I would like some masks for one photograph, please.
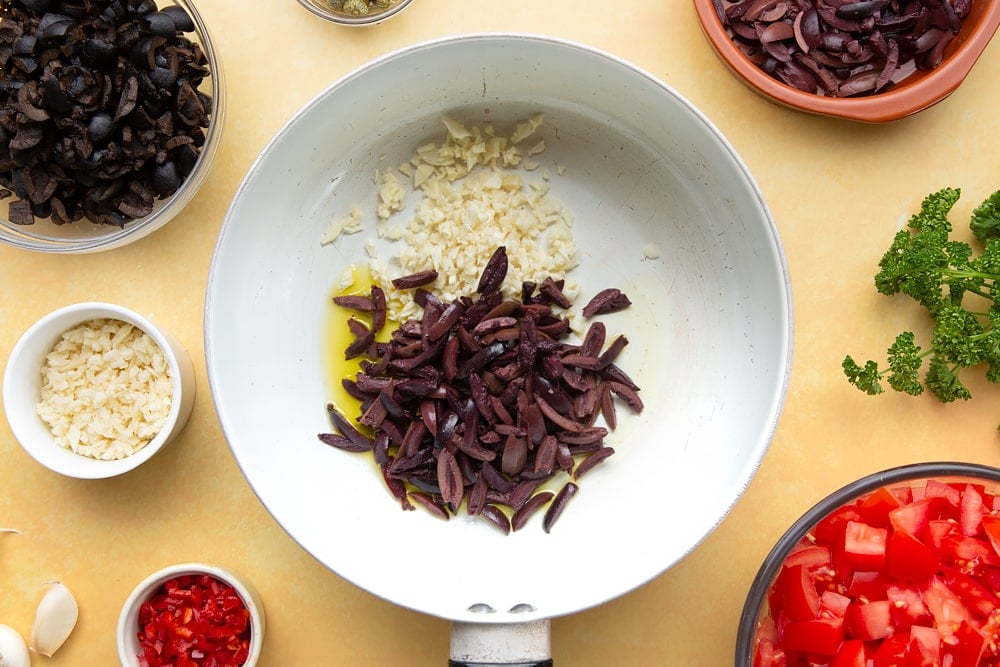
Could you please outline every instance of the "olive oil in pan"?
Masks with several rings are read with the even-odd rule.
[[[345,350],[354,340],[347,324],[348,319],[352,317],[370,326],[371,322],[371,314],[357,311],[334,304],[332,299],[336,296],[351,295],[367,296],[370,292],[372,280],[368,267],[364,265],[351,265],[352,283],[345,288],[339,286],[332,290],[327,300],[324,321],[322,359],[327,386],[328,402],[332,403],[341,414],[354,421],[360,411],[360,401],[349,394],[344,388],[342,383],[343,379],[354,379],[360,370],[360,364],[365,359],[364,355],[351,359],[345,359]],[[388,339],[389,334],[395,325],[389,321],[378,336],[379,340]]]

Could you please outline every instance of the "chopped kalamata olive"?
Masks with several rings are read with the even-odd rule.
[[[340,434],[347,438],[358,447],[364,447],[371,448],[373,445],[373,441],[362,433],[351,424],[349,420],[341,415],[332,404],[327,406],[327,413]]]
[[[339,295],[332,298],[333,302],[343,307],[359,311],[371,312],[374,308],[374,304],[370,298],[358,295]]]
[[[408,494],[409,500],[415,501],[433,515],[447,521],[450,517],[448,510],[429,493],[420,491],[415,491]]]
[[[850,19],[859,19],[866,18],[883,9],[889,4],[889,0],[862,0],[857,2],[849,2],[834,9],[838,17]]]
[[[370,296],[372,303],[372,321],[371,328],[374,334],[380,333],[387,321],[387,305],[385,292],[382,288],[376,285],[372,285],[370,292]]]
[[[509,266],[506,252],[506,248],[501,246],[494,252],[483,271],[476,291],[484,296],[498,291],[506,276]]]
[[[554,493],[549,491],[542,491],[532,496],[519,508],[514,513],[511,520],[511,527],[513,531],[520,530],[527,522],[529,518],[552,500]]]
[[[573,482],[567,482],[558,492],[546,511],[543,520],[543,528],[546,533],[549,533],[556,522],[562,514],[571,498],[575,496],[579,489],[578,485]]]
[[[750,60],[771,76],[795,88],[829,97],[853,97],[879,94],[916,70],[931,70],[942,62],[946,48],[958,33],[970,10],[972,0],[803,0],[717,0],[718,15],[734,41]]]
[[[538,289],[540,295],[550,302],[562,308],[567,309],[572,305],[570,300],[563,292],[563,282],[554,280],[550,277],[542,281]]]
[[[479,514],[500,530],[505,534],[509,534],[511,527],[509,517],[496,504],[487,502],[481,509]]]
[[[421,317],[402,322],[384,343],[374,341],[373,329],[351,316],[347,320],[353,339],[345,355],[365,355],[360,371],[343,386],[362,405],[356,426],[330,404],[327,409],[336,433],[320,435],[321,441],[347,451],[372,452],[394,496],[409,510],[413,504],[401,502],[410,488],[409,498],[437,515],[458,513],[464,501],[468,515],[481,515],[505,532],[520,529],[530,515],[552,501],[543,526],[548,531],[577,487],[571,481],[557,497],[550,492],[535,493],[540,485],[560,474],[577,479],[615,452],[604,442],[617,423],[616,400],[637,413],[644,409],[637,385],[614,363],[629,341],[620,333],[606,346],[607,328],[600,320],[591,322],[579,345],[563,340],[570,330],[567,319],[553,312],[552,306],[571,307],[562,280],[546,279],[536,286],[522,285],[520,298],[504,298],[498,292],[507,268],[506,250],[500,247],[483,270],[478,297],[466,296],[446,304],[418,286],[412,294],[424,307]],[[350,295],[333,297],[336,304],[361,312],[385,312],[384,298],[375,286],[371,297]],[[605,313],[626,307],[630,303],[619,290],[603,290],[595,308]],[[423,284],[428,276],[405,276],[402,285]],[[606,426],[594,423],[603,416]]]
[[[601,314],[605,314],[622,310],[631,305],[630,299],[617,288],[608,288],[597,293],[584,307],[583,312],[584,316],[589,318]]]
[[[396,278],[391,281],[393,286],[397,289],[408,289],[426,286],[434,282],[438,276],[438,272],[432,269]]]
[[[574,479],[578,480],[590,470],[598,464],[614,454],[614,449],[610,447],[601,447],[588,455],[575,469],[573,474]]]
[[[357,444],[345,436],[335,433],[320,433],[319,438],[322,442],[346,451],[357,452],[371,451],[372,447]]]

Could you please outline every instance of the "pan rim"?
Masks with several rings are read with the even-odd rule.
[[[206,362],[213,401],[228,444],[237,463],[251,487],[279,525],[306,551],[337,574],[380,598],[401,606],[451,620],[477,623],[522,622],[565,615],[599,605],[632,591],[657,577],[685,557],[711,535],[740,499],[759,467],[777,427],[789,385],[793,347],[793,306],[788,269],[778,232],[763,195],[743,161],[725,138],[703,113],[670,87],[646,71],[623,59],[590,46],[564,39],[525,33],[485,32],[438,38],[399,49],[357,68],[321,92],[294,114],[268,142],[254,161],[237,191],[223,222],[210,267],[204,313]],[[232,424],[235,418],[219,395],[222,385],[216,355],[217,347],[226,344],[212,337],[217,315],[218,298],[213,289],[218,279],[223,252],[237,225],[235,219],[241,202],[268,157],[301,119],[314,112],[323,101],[351,82],[393,62],[430,49],[448,48],[458,43],[483,43],[497,40],[538,43],[553,48],[580,51],[639,77],[669,99],[711,134],[755,199],[766,225],[766,235],[774,261],[773,269],[783,283],[783,300],[774,316],[778,318],[781,339],[776,348],[781,370],[768,380],[774,383],[765,420],[745,464],[737,474],[732,494],[712,525],[706,527],[698,540],[661,568],[643,572],[616,590],[561,606],[540,608],[519,614],[477,614],[458,609],[441,609],[431,600],[420,601],[408,600],[375,587],[350,573],[331,567],[325,554],[319,553],[296,537],[293,527],[272,511],[261,491],[237,442]]]

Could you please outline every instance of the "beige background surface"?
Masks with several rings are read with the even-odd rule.
[[[43,582],[60,579],[74,590],[82,607],[78,628],[54,660],[35,657],[36,666],[115,665],[114,629],[121,604],[135,584],[160,566],[192,560],[214,561],[245,573],[262,593],[269,616],[263,667],[342,665],[443,665],[447,662],[449,624],[377,600],[319,565],[279,528],[245,483],[222,436],[209,396],[202,339],[203,299],[212,250],[229,202],[259,149],[299,107],[346,72],[384,53],[429,38],[475,31],[518,31],[542,33],[587,43],[626,58],[666,81],[706,113],[741,153],[769,201],[785,246],[794,291],[795,353],[790,388],[777,434],[755,480],[724,523],[688,558],[638,591],[591,610],[552,622],[556,665],[729,665],[743,597],[763,556],[791,521],[820,497],[855,477],[892,465],[921,460],[958,459],[1000,465],[1000,389],[977,377],[972,383],[973,401],[943,406],[928,397],[864,396],[845,383],[838,365],[845,354],[879,357],[899,329],[923,325],[911,303],[878,296],[872,284],[877,259],[925,194],[948,185],[964,190],[954,218],[964,232],[970,209],[1000,186],[999,44],[990,47],[964,85],[945,102],[914,117],[884,126],[865,126],[788,111],[763,100],[737,82],[713,55],[686,0],[619,2],[589,0],[421,0],[386,24],[367,29],[340,28],[317,19],[292,0],[199,0],[198,6],[212,29],[228,76],[230,112],[217,165],[200,194],[180,217],[150,237],[125,248],[95,255],[55,257],[0,247],[0,363],[29,324],[53,308],[78,300],[110,300],[153,316],[186,344],[195,360],[200,387],[192,418],[179,440],[139,471],[114,480],[85,482],[61,478],[38,465],[19,448],[5,421],[0,426],[0,524],[23,530],[23,536],[0,536],[0,620],[27,634]],[[670,530],[669,521],[650,530]]]

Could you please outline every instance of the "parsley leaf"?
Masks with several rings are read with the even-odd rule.
[[[927,390],[943,403],[970,399],[971,393],[960,377],[963,370],[984,365],[986,380],[1000,383],[1000,301],[994,297],[1000,294],[1000,191],[996,192],[973,211],[970,228],[982,247],[978,254],[970,244],[950,238],[953,228],[949,216],[961,193],[958,188],[945,188],[925,197],[919,211],[910,218],[906,228],[897,233],[879,263],[874,282],[878,292],[888,296],[902,294],[914,300],[926,310],[931,325],[929,345],[924,348],[917,344],[915,333],[908,331],[900,333],[888,349],[884,366],[872,359],[860,364],[849,355],[842,361],[843,372],[851,384],[871,395],[883,393],[883,380],[894,390],[916,396]]]

